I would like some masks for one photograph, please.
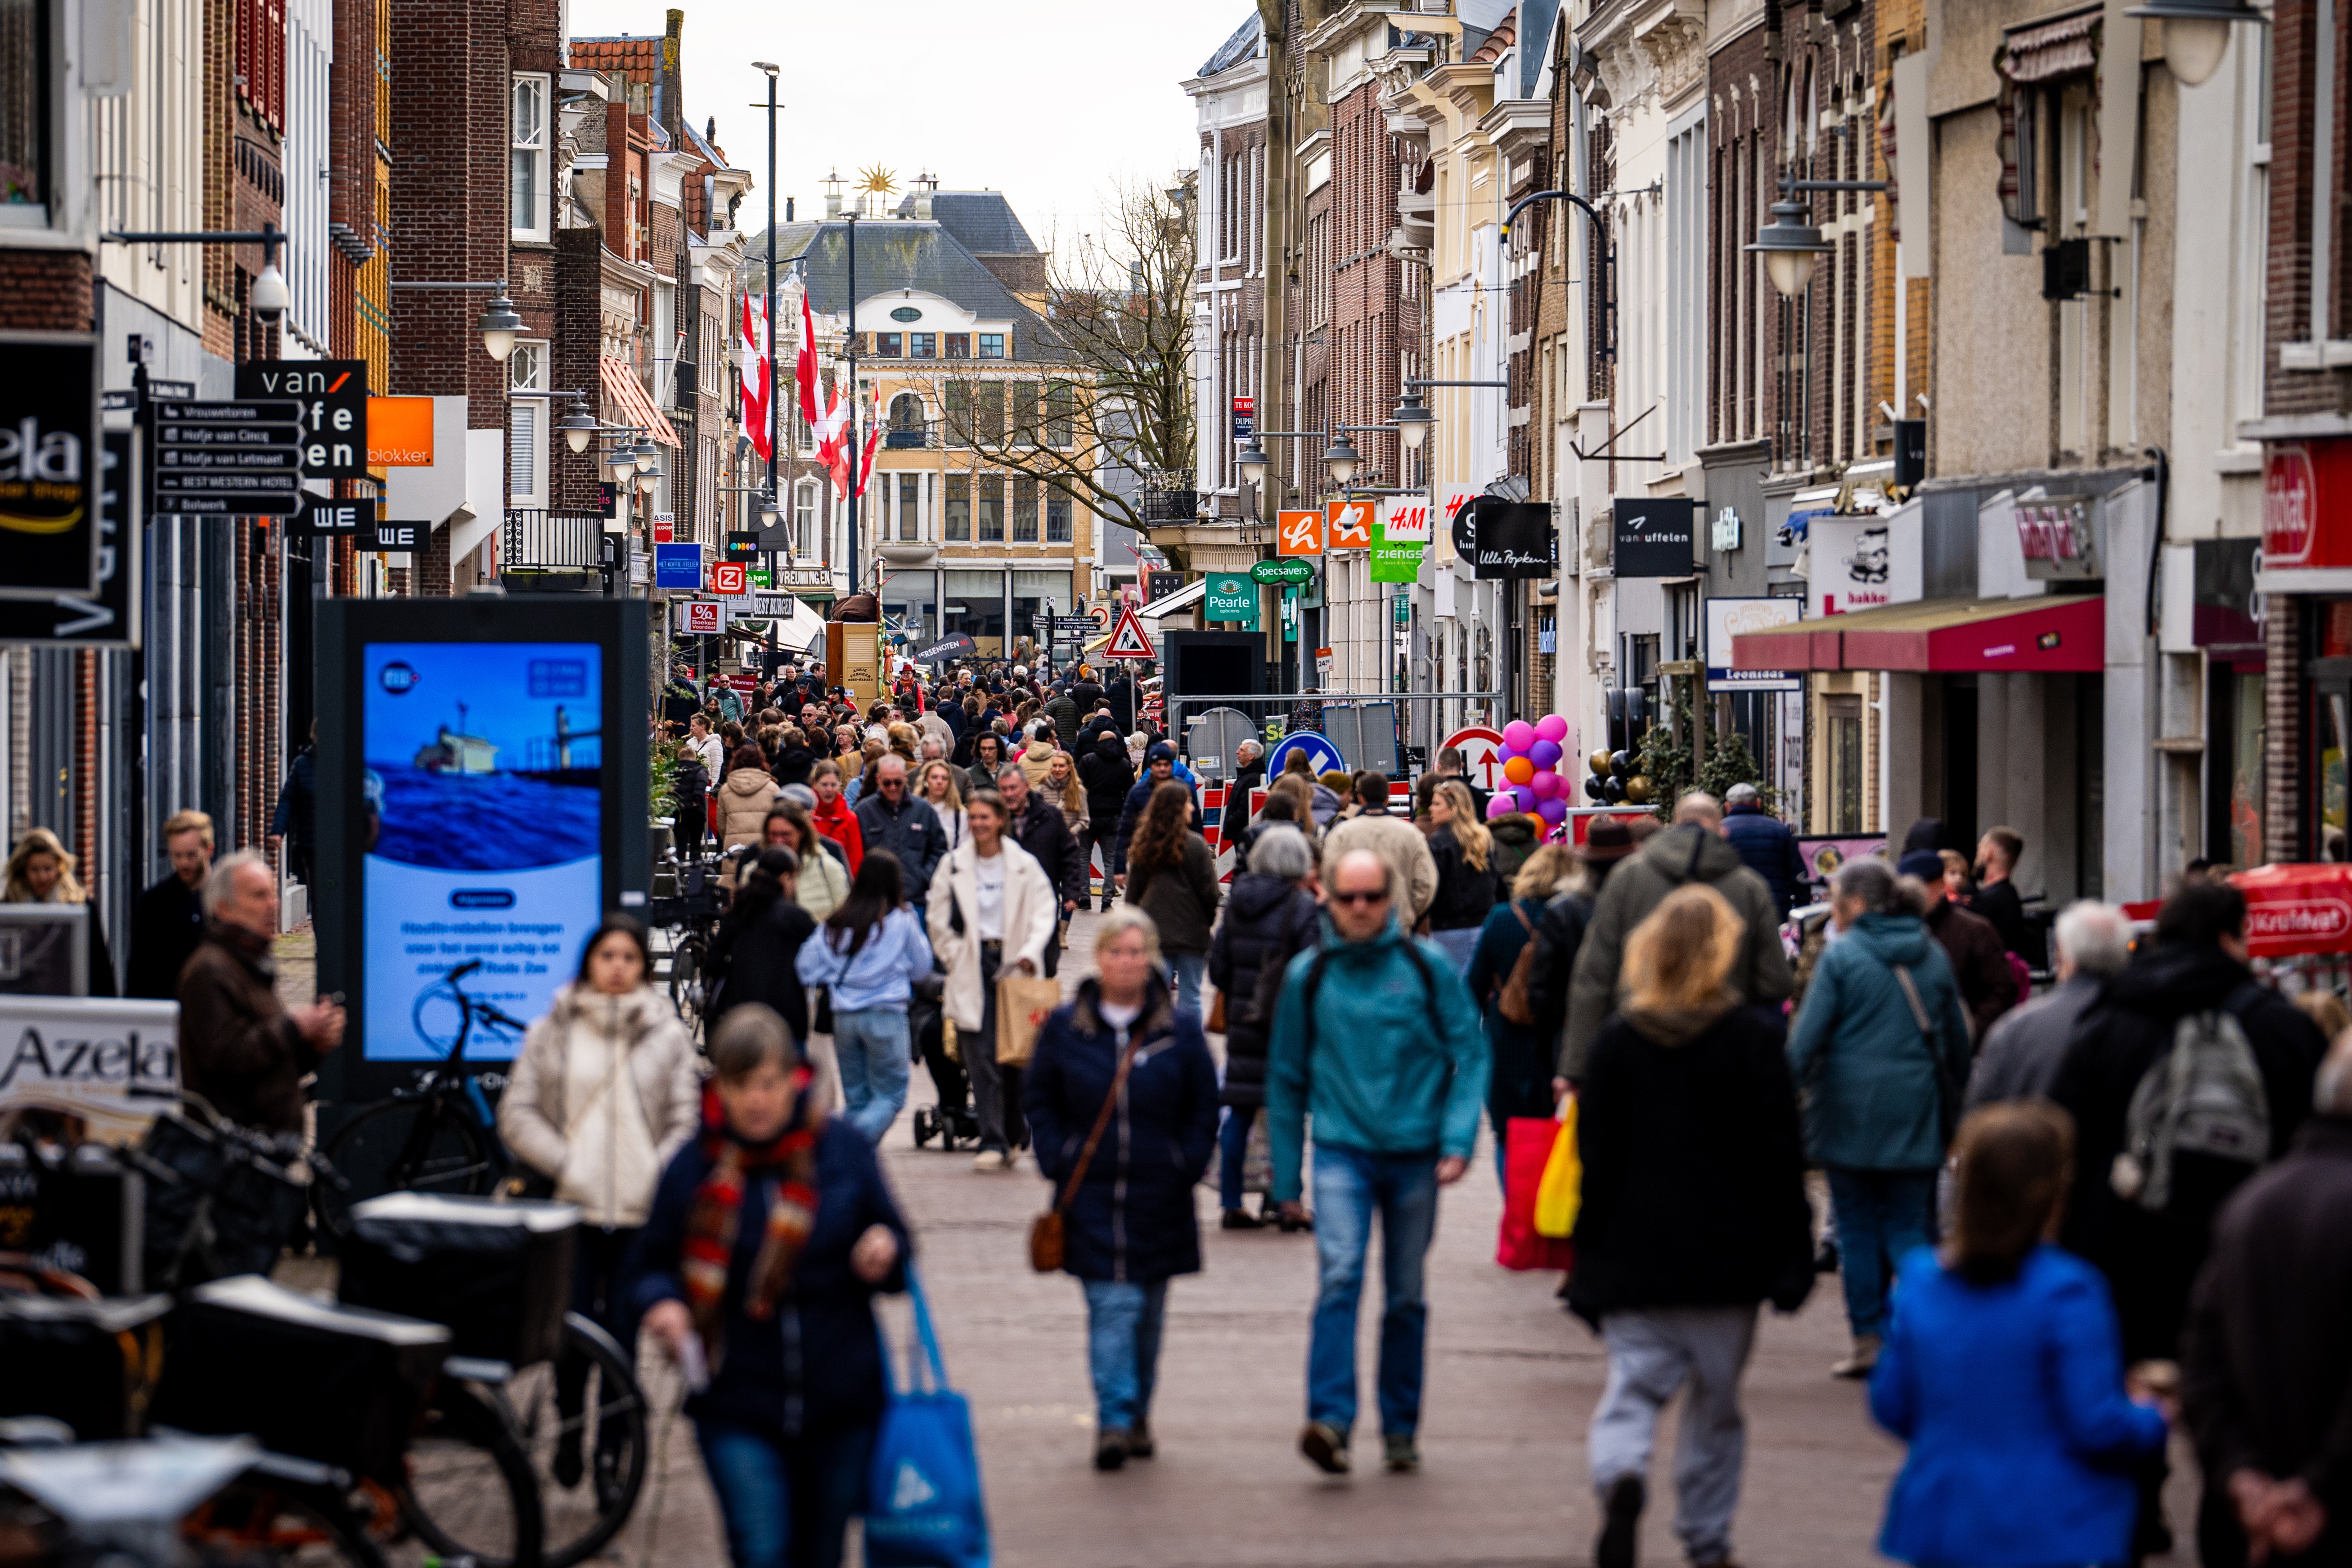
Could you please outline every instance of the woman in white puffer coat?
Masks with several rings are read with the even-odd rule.
[[[702,1110],[699,1058],[670,1000],[649,984],[650,956],[645,927],[628,916],[614,915],[603,921],[585,946],[578,979],[556,992],[548,1013],[530,1026],[498,1111],[499,1132],[516,1159],[553,1183],[555,1198],[580,1205],[572,1307],[610,1331],[625,1353],[635,1354],[637,1315],[628,1307],[622,1270],[669,1159],[697,1133]],[[555,1479],[566,1490],[578,1485],[585,1470],[579,1419],[588,1366],[567,1358],[557,1369],[559,1407],[565,1417],[554,1464]],[[599,1433],[599,1470],[615,1461],[620,1433]]]

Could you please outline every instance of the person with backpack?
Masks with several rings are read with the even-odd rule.
[[[1531,855],[1512,885],[1510,900],[1494,906],[1479,933],[1465,975],[1468,990],[1480,1002],[1492,1062],[1487,1107],[1495,1136],[1498,1179],[1504,1173],[1509,1120],[1516,1118],[1549,1118],[1554,1112],[1552,1035],[1540,1031],[1529,996],[1539,949],[1536,935],[1549,903],[1570,881],[1577,864],[1568,846],[1546,843]]]
[[[920,918],[907,903],[900,861],[889,849],[877,848],[866,853],[846,899],[799,950],[794,963],[803,987],[828,987],[834,1041],[842,1079],[845,1119],[877,1145],[906,1101],[911,1053],[908,1015],[914,984],[932,973],[935,960]]]
[[[1243,1208],[1244,1162],[1250,1131],[1265,1103],[1265,1083],[1272,1007],[1282,972],[1296,953],[1317,943],[1319,934],[1313,851],[1292,822],[1265,823],[1246,868],[1235,878],[1223,919],[1217,926],[1209,953],[1208,976],[1221,996],[1226,1066],[1220,1099],[1227,1112],[1220,1134],[1220,1196],[1223,1229],[1252,1229],[1276,1221],[1278,1211],[1269,1197],[1256,1216]]]
[[[1286,1216],[1304,1218],[1302,1172],[1307,1117],[1315,1126],[1314,1194],[1318,1279],[1307,1369],[1307,1422],[1298,1440],[1301,1453],[1324,1473],[1347,1474],[1358,1401],[1357,1316],[1375,1214],[1382,1229],[1383,1308],[1377,1389],[1385,1464],[1391,1472],[1416,1469],[1427,1326],[1423,1268],[1436,1220],[1437,1189],[1464,1176],[1474,1149],[1490,1068],[1475,1003],[1442,949],[1410,936],[1402,923],[1398,879],[1375,849],[1364,847],[1329,860],[1322,947],[1294,958],[1285,973],[1269,1052],[1266,1095],[1275,1195]]]
[[[1832,915],[1840,935],[1823,951],[1789,1037],[1788,1057],[1805,1101],[1806,1150],[1811,1163],[1825,1167],[1836,1217],[1852,1347],[1832,1373],[1851,1379],[1869,1375],[1882,1346],[1891,1268],[1933,1239],[1937,1177],[1959,1112],[1970,1053],[1969,1025],[1948,963],[1884,860],[1859,858],[1840,868],[1832,885]]]
[[[2314,1076],[2327,1046],[2315,1025],[2288,999],[2257,982],[2248,966],[2243,894],[2225,882],[2186,883],[2158,911],[2154,950],[2106,982],[2080,1023],[2048,1093],[2076,1122],[2077,1149],[2063,1244],[2104,1270],[2115,1292],[2126,1360],[2176,1359],[2190,1290],[2207,1255],[2216,1215],[2226,1199],[2261,1166],[2281,1156],[2311,1110]]]

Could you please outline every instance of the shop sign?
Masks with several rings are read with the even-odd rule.
[[[1369,500],[1346,500],[1328,503],[1328,549],[1334,550],[1369,549],[1372,542],[1374,502]]]
[[[1553,526],[1553,510],[1549,502],[1512,502],[1490,497],[1475,502],[1472,559],[1475,577],[1483,580],[1519,580],[1554,576],[1557,569],[1557,531]]]
[[[301,471],[309,479],[367,479],[369,396],[366,361],[249,361],[236,367],[234,395],[239,398],[294,398],[299,406]]]
[[[1250,567],[1248,574],[1254,582],[1262,584],[1302,584],[1314,580],[1315,569],[1311,562],[1301,560],[1258,561]]]
[[[1255,432],[1255,396],[1237,396],[1232,399],[1232,438],[1237,445],[1248,440]]]
[[[1807,543],[1808,587],[1804,614],[1807,619],[1845,614],[1919,600],[1923,595],[1921,508],[1913,502],[1886,517],[1816,516],[1810,520]]]
[[[2028,578],[2034,580],[2094,580],[2101,576],[2094,522],[2095,497],[2062,496],[2014,504],[2015,523]]]
[[[1734,639],[1739,636],[1781,629],[1795,626],[1802,616],[1802,601],[1792,596],[1767,597],[1710,597],[1705,603],[1706,624],[1706,647],[1707,684],[1713,689],[1797,691],[1802,689],[1802,676],[1790,671],[1737,668],[1733,663]]]
[[[1741,548],[1742,522],[1738,510],[1726,506],[1717,513],[1710,524],[1710,548],[1718,553],[1737,551]]]
[[[1284,510],[1277,513],[1276,542],[1278,554],[1285,557],[1305,557],[1320,555],[1323,552],[1324,515],[1320,510]]]
[[[1203,617],[1207,622],[1240,623],[1244,629],[1255,629],[1260,589],[1246,573],[1217,573],[1206,574]]]
[[[2306,570],[2352,568],[2352,438],[2277,444],[2266,447],[2263,548],[2260,568],[2263,574]],[[2291,580],[2265,589],[2272,592],[2296,592]]]
[[[1613,528],[1613,573],[1618,578],[1687,578],[1695,574],[1695,504],[1689,498],[1640,497],[1620,496],[1612,499]]]
[[[1430,509],[1426,495],[1412,494],[1388,498],[1381,506],[1380,521],[1375,524],[1370,559],[1370,580],[1376,583],[1406,584],[1415,582],[1431,535]]]

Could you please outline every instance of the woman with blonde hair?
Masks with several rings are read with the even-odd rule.
[[[1091,817],[1087,792],[1077,774],[1075,758],[1068,752],[1056,752],[1049,762],[1041,793],[1061,812],[1066,826],[1083,847],[1087,844],[1084,835]]]
[[[1633,931],[1625,950],[1623,1005],[1596,1037],[1578,1089],[1578,1142],[1584,1169],[1569,1305],[1602,1334],[1611,1365],[1605,1391],[1592,1415],[1587,1451],[1603,1520],[1594,1561],[1612,1567],[1633,1563],[1658,1413],[1687,1382],[1673,1472],[1679,1500],[1674,1526],[1690,1563],[1727,1563],[1746,1441],[1738,1390],[1762,1300],[1793,1312],[1812,1286],[1811,1214],[1803,1186],[1804,1158],[1793,1083],[1777,1030],[1738,1001],[1730,978],[1745,936],[1740,917],[1711,885],[1685,884]]]
[[[1431,799],[1432,831],[1426,843],[1438,873],[1437,889],[1427,912],[1433,939],[1452,956],[1457,968],[1466,973],[1488,917],[1496,904],[1501,881],[1494,864],[1492,836],[1478,819],[1469,789],[1458,780],[1447,779],[1437,787]]]
[[[88,906],[88,994],[94,996],[116,995],[116,979],[96,906],[90,903],[87,890],[75,876],[79,858],[68,852],[51,829],[37,826],[28,829],[16,844],[5,865],[5,893],[0,893],[0,901],[14,903],[58,903]]]
[[[933,760],[922,765],[917,783],[919,798],[929,805],[944,827],[946,852],[950,853],[961,844],[967,831],[961,785],[966,777],[963,771],[942,760]]]

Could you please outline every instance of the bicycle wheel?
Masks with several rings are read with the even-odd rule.
[[[569,1568],[602,1550],[626,1525],[643,1489],[648,1468],[649,1424],[647,1401],[620,1345],[600,1327],[578,1313],[570,1313],[565,1322],[565,1354],[585,1378],[576,1405],[567,1415],[559,1394],[559,1363],[548,1363],[521,1369],[492,1396],[506,1406],[510,1423],[527,1448],[537,1478],[545,1515],[543,1568]]]
[[[481,1399],[467,1386],[445,1379],[409,1447],[399,1499],[404,1518],[417,1535],[442,1558],[471,1557],[479,1568],[543,1568],[544,1520],[539,1486],[529,1457],[502,1411]]]
[[[181,1536],[203,1563],[241,1568],[386,1568],[386,1558],[343,1498],[328,1489],[253,1473],[232,1483],[182,1521]]]
[[[327,1170],[312,1184],[312,1205],[321,1228],[337,1238],[348,1234],[351,1205],[397,1189],[445,1194],[485,1194],[494,1187],[499,1173],[487,1134],[461,1107],[425,1098],[387,1101],[372,1107],[339,1131],[324,1150]]]
[[[690,1037],[699,1043],[703,1028],[705,1007],[709,1000],[709,945],[699,933],[690,931],[677,941],[669,956],[668,989],[671,999]]]

